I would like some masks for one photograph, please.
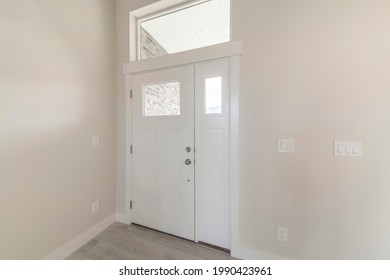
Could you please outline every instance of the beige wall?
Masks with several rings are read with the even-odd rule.
[[[38,259],[44,257],[108,216],[115,212],[115,151],[116,147],[115,106],[115,2],[104,0],[63,0],[59,1],[45,0],[26,1],[20,0],[0,0],[0,225],[0,259]],[[91,216],[91,203],[99,199],[101,211],[97,215]],[[101,148],[91,149],[91,136],[100,135]]]
[[[243,53],[241,62],[240,113],[240,242],[244,245],[258,251],[289,258],[390,258],[390,219],[386,218],[390,210],[390,145],[389,105],[390,101],[390,1],[362,0],[355,1],[325,0],[232,0],[232,38],[243,42]],[[139,1],[117,0],[118,134],[118,163],[117,210],[124,213],[124,99],[121,63],[128,61],[128,11],[156,1]],[[363,158],[337,158],[333,156],[333,140],[363,141]],[[280,154],[276,152],[278,138],[295,138],[296,150],[295,154]],[[289,241],[285,243],[276,240],[276,229],[278,225],[287,226]]]
[[[241,242],[258,250],[292,258],[390,258],[390,174],[388,170],[390,165],[390,78],[390,1],[365,0],[354,1],[326,0],[296,0],[292,1],[276,0],[232,0],[233,39],[242,39],[244,46],[241,69],[240,114],[240,175],[240,194]],[[333,140],[359,140],[363,142],[363,158],[337,158],[332,155]],[[295,138],[296,154],[277,154],[277,138]],[[285,243],[278,242],[275,237],[277,224],[288,227],[289,241]]]

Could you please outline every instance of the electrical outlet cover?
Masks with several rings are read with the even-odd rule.
[[[277,229],[277,239],[280,241],[287,242],[287,236],[288,232],[286,227],[278,226]]]

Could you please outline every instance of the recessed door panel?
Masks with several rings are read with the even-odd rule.
[[[156,156],[157,149],[156,145],[157,141],[156,134],[156,129],[145,129],[136,131],[136,133],[140,138],[144,139],[143,145],[140,146],[134,153],[135,157],[139,158],[137,165],[134,166],[134,173],[139,175],[134,177],[134,184],[138,185],[142,184],[143,186],[142,193],[137,189],[134,190],[136,195],[140,198],[137,202],[141,204],[145,207],[153,207],[156,203],[156,195],[157,187],[156,185],[157,181],[155,176],[157,167],[156,162]]]
[[[162,161],[165,163],[160,167],[162,168],[161,172],[162,176],[161,180],[165,187],[166,185],[165,191],[162,195],[164,200],[163,204],[165,208],[164,211],[179,214],[182,212],[182,195],[183,197],[182,188],[177,187],[183,183],[181,174],[183,165],[182,160],[182,153],[181,149],[182,145],[182,134],[180,129],[164,129],[162,136]]]
[[[208,157],[199,168],[203,176],[202,187],[205,191],[202,202],[202,218],[210,222],[215,223],[224,224],[226,221],[225,217],[226,209],[225,197],[226,193],[226,184],[224,176],[224,161],[225,163],[224,152],[225,148],[224,141],[224,129],[205,129],[203,137],[204,143],[204,153]]]

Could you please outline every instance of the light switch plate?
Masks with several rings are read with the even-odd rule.
[[[99,212],[99,201],[96,201],[92,203],[91,208],[91,214],[95,214]]]
[[[92,137],[92,147],[93,147],[95,148],[100,146],[100,138],[99,136],[96,136]]]
[[[334,144],[334,155],[340,157],[361,157],[362,155],[362,142],[358,141],[335,141]]]
[[[278,139],[278,152],[283,153],[293,153],[295,149],[295,144],[293,139]]]

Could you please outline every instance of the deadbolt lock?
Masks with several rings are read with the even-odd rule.
[[[186,152],[189,152],[187,153],[191,152],[191,148],[190,147],[187,147],[185,148]]]

